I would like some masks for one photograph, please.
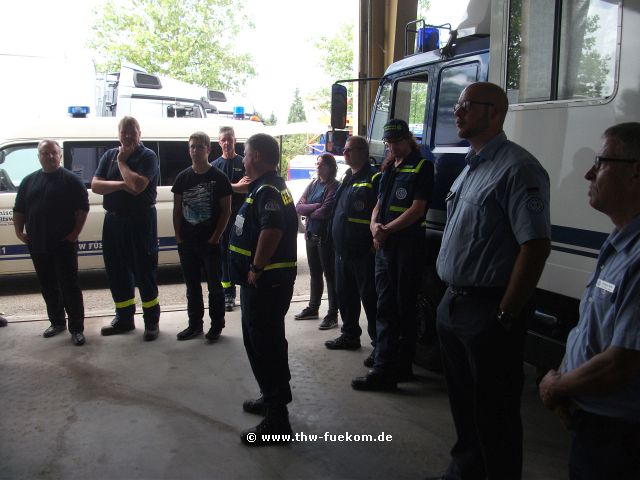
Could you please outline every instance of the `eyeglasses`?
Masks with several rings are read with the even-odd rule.
[[[629,163],[636,163],[640,162],[640,160],[636,159],[627,159],[611,158],[599,156],[596,156],[594,162],[594,166],[596,170],[599,170],[603,162],[608,162]]]
[[[392,139],[387,139],[383,141],[385,146],[387,146],[399,143],[404,139],[402,138],[398,138],[400,139],[396,139],[390,140]]]
[[[461,110],[465,111],[466,112],[470,110],[471,106],[475,104],[476,105],[495,106],[495,103],[477,101],[469,100],[462,101],[464,102],[454,104],[453,108],[453,112],[456,113]]]

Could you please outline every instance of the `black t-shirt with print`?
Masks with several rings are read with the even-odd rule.
[[[213,166],[206,173],[198,174],[192,168],[188,167],[177,175],[171,192],[182,196],[182,219],[181,236],[185,242],[192,242],[207,241],[214,232],[220,213],[220,199],[232,194],[231,184],[223,172]]]

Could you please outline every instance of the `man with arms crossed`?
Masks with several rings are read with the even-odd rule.
[[[158,245],[157,238],[156,191],[159,175],[158,157],[140,141],[141,133],[139,124],[135,118],[124,116],[119,123],[119,137],[121,145],[104,153],[93,178],[91,186],[93,192],[104,196],[103,206],[106,211],[103,226],[103,257],[116,310],[116,314],[110,325],[102,328],[101,333],[106,336],[124,333],[134,329],[135,299],[135,285],[139,288],[142,303],[145,328],[143,339],[151,342],[158,337],[160,309],[157,284]]]
[[[614,125],[604,132],[602,151],[584,177],[589,181],[589,201],[591,206],[609,217],[615,227],[601,248],[595,271],[591,277],[581,301],[579,323],[569,334],[564,361],[559,371],[551,370],[540,383],[540,395],[546,407],[558,412],[572,430],[572,442],[569,464],[571,480],[599,479],[631,480],[640,478],[640,175],[640,122]]]
[[[437,325],[450,401],[457,437],[444,479],[493,479],[516,480],[522,477],[522,430],[520,409],[523,380],[523,354],[527,320],[533,313],[532,296],[550,250],[549,180],[547,173],[531,154],[506,138],[502,128],[508,109],[508,101],[503,89],[494,84],[482,82],[469,85],[461,94],[454,110],[458,135],[470,143],[467,165],[453,184],[447,197],[447,222],[437,263],[438,274],[448,286],[437,312]]]

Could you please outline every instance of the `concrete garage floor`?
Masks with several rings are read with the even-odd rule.
[[[316,321],[293,321],[293,315],[303,304],[292,304],[287,320],[294,401],[289,407],[293,432],[323,435],[355,434],[392,435],[389,442],[297,442],[284,447],[247,448],[240,444],[239,431],[257,424],[261,418],[242,412],[242,400],[259,395],[242,344],[239,308],[227,315],[227,327],[218,343],[210,345],[202,338],[178,343],[174,335],[187,324],[184,311],[163,312],[160,338],[153,343],[142,342],[142,318],[137,318],[137,330],[123,336],[100,337],[99,330],[111,317],[93,317],[86,320],[87,345],[79,348],[71,344],[68,332],[47,340],[40,336],[48,321],[24,321],[12,316],[10,326],[0,329],[0,479],[416,479],[443,472],[453,440],[453,429],[443,379],[416,367],[418,382],[402,384],[399,394],[356,392],[350,386],[351,377],[367,372],[361,363],[371,350],[367,345],[357,352],[329,352],[322,343],[338,334],[338,330],[318,331]],[[525,443],[524,479],[567,479],[568,434],[538,400],[532,370],[528,370],[523,400]]]

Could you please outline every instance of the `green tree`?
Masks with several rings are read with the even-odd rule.
[[[306,121],[306,117],[304,107],[302,100],[300,96],[299,88],[296,88],[291,106],[290,107],[287,123],[303,122]]]
[[[287,167],[290,160],[297,155],[302,155],[306,153],[307,143],[307,135],[303,134],[293,134],[284,136],[282,140],[282,148],[281,174],[286,178]]]
[[[566,52],[561,67],[566,69],[567,75],[564,84],[558,85],[558,98],[599,97],[603,95],[603,89],[610,72],[609,65],[612,57],[608,54],[604,55],[596,49],[596,36],[602,30],[599,15],[588,16],[588,3],[577,4],[576,10],[570,18],[572,25],[571,31],[567,33],[569,44],[573,44],[575,51]],[[507,59],[507,90],[518,90],[520,86],[522,65],[522,0],[510,2],[510,14]],[[551,62],[551,52],[549,52],[549,61]]]
[[[428,24],[429,20],[429,17],[428,12],[430,8],[430,0],[418,0],[417,9],[417,19],[425,19]]]
[[[139,65],[151,73],[165,75],[184,81],[218,89],[239,90],[255,72],[250,55],[237,53],[234,48],[234,40],[241,27],[253,27],[247,16],[241,13],[244,9],[243,0],[131,0],[125,4],[114,0],[107,0],[103,7],[95,11],[96,19],[93,27],[94,35],[90,45],[105,60],[97,66],[99,71],[105,72],[119,70],[121,60],[126,60]]]
[[[331,83],[338,80],[353,78],[355,75],[354,54],[353,49],[353,37],[354,23],[343,23],[338,30],[337,34],[332,37],[321,36],[316,39],[313,45],[316,51],[319,61],[319,65],[327,74],[331,80],[326,86],[314,92],[306,99],[308,103],[314,110],[328,115],[330,109]],[[353,83],[346,83],[348,99],[353,97]],[[351,105],[351,101],[348,104],[348,112],[352,112]]]
[[[603,88],[609,74],[609,64],[611,60],[611,55],[602,55],[596,48],[596,35],[600,29],[600,19],[599,15],[594,15],[587,18],[586,23],[586,33],[583,45],[575,84],[576,88],[574,94],[575,96],[598,97],[603,96]]]
[[[290,159],[297,155],[306,153],[307,139],[305,134],[293,134],[284,136],[282,142],[282,149],[281,174],[285,176],[288,165]],[[287,123],[306,122],[306,117],[303,103],[299,93],[299,88],[295,89],[294,98],[290,107]]]
[[[264,124],[268,126],[277,124],[277,118],[274,113],[273,110],[271,113],[269,117],[269,118],[264,117],[259,111],[256,111],[255,114],[256,115],[261,119]]]

